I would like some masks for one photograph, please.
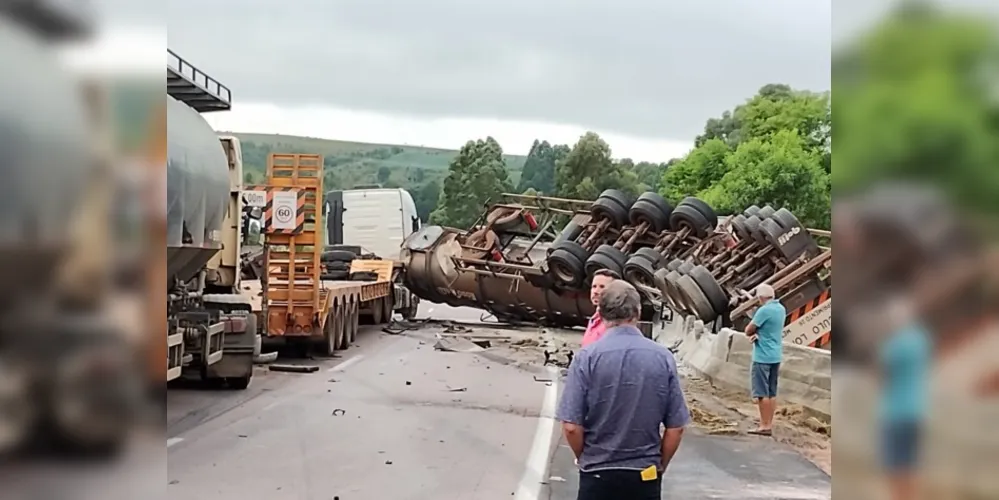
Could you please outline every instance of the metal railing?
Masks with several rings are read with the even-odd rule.
[[[231,94],[228,88],[190,64],[170,49],[168,49],[168,69],[192,83],[213,96],[223,101],[227,104],[231,104]]]

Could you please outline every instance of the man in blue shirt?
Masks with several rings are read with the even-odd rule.
[[[883,371],[883,380],[879,413],[882,440],[881,444],[882,464],[889,477],[892,498],[902,499],[915,497],[917,491],[916,470],[918,463],[922,431],[928,407],[928,383],[931,366],[933,342],[930,332],[915,319],[909,305],[900,300],[889,308],[889,313],[901,327],[892,332],[880,347],[879,357]]]
[[[598,307],[609,329],[599,340],[580,350],[570,366],[567,380],[557,413],[567,442],[575,454],[580,471],[580,480],[577,500],[632,500],[661,499],[661,477],[679,446],[684,426],[688,424],[690,417],[680,386],[675,360],[669,350],[644,336],[637,327],[641,309],[639,293],[624,280],[614,280],[603,290]]]
[[[762,284],[756,288],[756,296],[761,305],[756,311],[750,323],[746,328],[745,333],[754,344],[751,371],[751,384],[752,396],[757,402],[760,415],[760,426],[749,433],[764,436],[771,436],[775,409],[780,365],[782,358],[783,329],[787,310],[775,297],[775,291],[770,285]]]

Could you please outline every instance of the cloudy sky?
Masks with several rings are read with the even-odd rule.
[[[642,0],[170,0],[167,14],[170,47],[233,89],[234,111],[210,117],[215,128],[251,132],[268,132],[365,141],[459,147],[466,139],[492,134],[509,152],[524,153],[535,137],[571,144],[584,130],[595,130],[607,139],[617,156],[661,161],[684,154],[706,120],[745,100],[765,83],[780,82],[816,91],[829,88],[831,13],[829,0],[704,0],[681,2]],[[129,8],[139,12],[137,0],[104,0],[120,14]]]

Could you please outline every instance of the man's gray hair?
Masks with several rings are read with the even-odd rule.
[[[775,292],[772,286],[768,284],[761,284],[756,287],[756,297],[763,299],[771,299],[775,298]]]
[[[636,321],[640,318],[641,310],[641,301],[638,291],[628,282],[621,280],[614,280],[602,291],[599,303],[600,317],[610,325]]]

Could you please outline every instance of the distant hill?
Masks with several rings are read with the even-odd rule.
[[[457,154],[457,150],[386,144],[373,144],[284,135],[222,132],[238,137],[241,141],[244,167],[244,180],[249,184],[260,183],[265,175],[267,158],[270,153],[306,153],[323,155],[325,169],[324,190],[347,189],[362,185],[380,184],[384,187],[399,187],[407,189],[413,196],[421,216],[425,220],[436,205],[440,188],[450,162]],[[527,156],[505,155],[512,185],[517,185]]]
[[[357,184],[387,183],[379,181],[378,174],[381,169],[383,179],[385,175],[383,168],[389,169],[388,181],[401,187],[413,187],[431,177],[437,177],[446,170],[450,162],[457,155],[457,150],[387,144],[374,144],[285,135],[242,133],[232,133],[240,139],[243,146],[244,170],[262,175],[265,170],[267,155],[272,152],[291,153],[309,153],[323,155],[327,169],[343,174],[340,180]],[[526,157],[518,155],[505,155],[513,183],[518,180]],[[352,186],[339,186],[347,189]]]

